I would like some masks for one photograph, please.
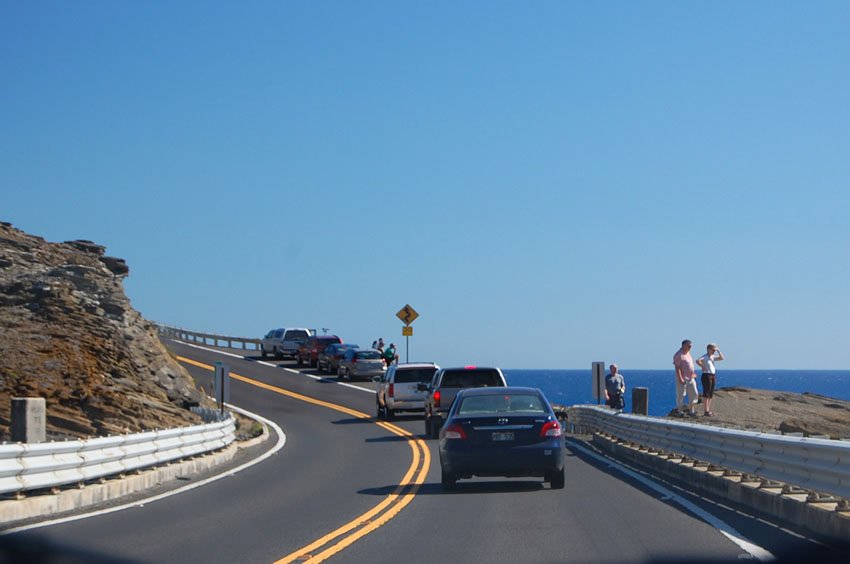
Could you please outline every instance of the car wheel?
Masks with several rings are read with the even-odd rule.
[[[316,367],[317,365],[317,360],[313,360],[312,357],[309,361],[311,367]]]
[[[559,471],[554,471],[551,475],[550,481],[550,485],[551,489],[563,489],[565,486],[565,468],[563,468]]]
[[[261,345],[260,353],[261,351],[261,358],[265,359],[268,355],[264,348]]]
[[[390,421],[394,419],[395,417],[395,411],[389,408],[390,407],[385,407],[385,416],[386,420]]]
[[[296,362],[297,366],[302,366],[303,364],[303,360],[299,353],[296,357]]]
[[[273,354],[276,359],[282,359],[282,355],[276,347],[274,348],[273,349]]]
[[[379,401],[376,397],[376,419],[383,419],[383,412]]]
[[[431,426],[430,417],[426,415],[424,420],[425,424],[425,437],[428,438],[432,438],[431,433]]]
[[[447,490],[451,490],[455,489],[457,478],[453,473],[441,470],[441,481],[443,488]]]

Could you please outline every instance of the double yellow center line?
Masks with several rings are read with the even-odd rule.
[[[412,452],[412,461],[407,471],[394,491],[376,506],[342,526],[298,550],[277,560],[276,564],[290,563],[296,561],[312,563],[318,563],[338,553],[392,519],[414,499],[430,468],[430,450],[423,440],[417,438],[411,433],[391,423],[380,421],[374,421],[377,425],[394,434],[405,439]],[[341,412],[356,418],[367,420],[373,419],[368,414],[340,405],[303,395],[230,372],[230,377],[254,386],[304,402]],[[179,361],[207,370],[214,370],[213,366],[180,356]]]

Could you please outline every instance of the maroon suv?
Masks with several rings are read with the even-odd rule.
[[[342,339],[335,335],[322,335],[320,336],[312,336],[308,338],[306,342],[299,346],[296,357],[297,365],[300,366],[306,363],[313,367],[317,366],[317,361],[319,352],[325,349],[328,345],[336,343],[342,343]]]

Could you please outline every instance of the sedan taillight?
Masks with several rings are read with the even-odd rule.
[[[448,440],[464,440],[468,438],[462,426],[456,423],[453,423],[446,426],[444,430],[444,438]]]
[[[390,382],[388,392],[389,397],[394,397],[394,384]]]
[[[439,407],[440,405],[440,397],[441,395],[439,390],[435,390],[433,396],[434,407]]]
[[[540,432],[540,438],[558,437],[562,436],[562,430],[558,420],[553,421],[549,421],[544,424]]]

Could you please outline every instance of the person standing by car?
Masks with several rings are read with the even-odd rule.
[[[695,406],[698,400],[698,393],[695,376],[694,362],[690,352],[693,343],[687,339],[682,341],[681,348],[673,355],[673,363],[675,368],[676,378],[676,393],[677,409],[679,416],[684,417],[686,413],[683,406],[685,393],[688,397],[688,408],[690,417],[696,417]]]
[[[391,343],[389,347],[384,351],[383,355],[386,362],[387,366],[389,366],[397,359],[396,348],[395,344]]]
[[[716,371],[715,362],[724,360],[724,356],[715,343],[709,343],[707,346],[707,353],[701,356],[697,361],[702,371],[701,380],[703,390],[702,394],[704,407],[704,416],[714,416],[711,407],[716,381]]]
[[[377,350],[380,351],[383,356],[385,345],[385,344],[382,338],[379,338],[376,345],[373,347]]]
[[[624,393],[625,395],[625,381],[623,375],[618,372],[618,366],[612,363],[609,367],[610,371],[605,380],[606,405],[614,409],[622,410],[625,406]]]

